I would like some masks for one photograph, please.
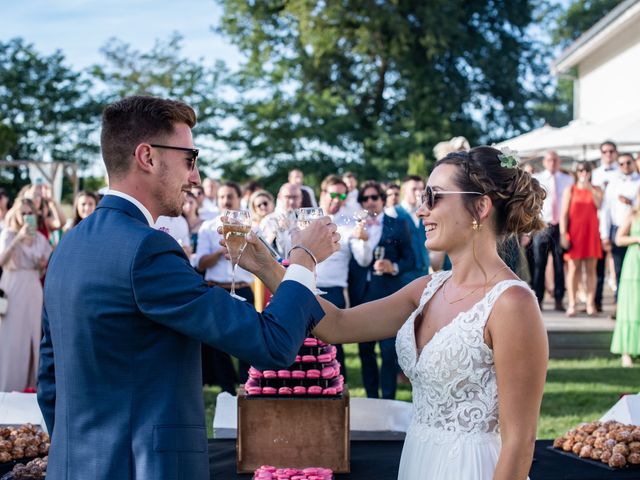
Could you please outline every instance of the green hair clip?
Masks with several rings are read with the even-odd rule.
[[[508,168],[515,168],[520,164],[520,159],[516,151],[512,150],[507,147],[503,147],[498,149],[502,152],[498,156],[500,163],[501,167]],[[498,148],[497,146],[493,148]]]

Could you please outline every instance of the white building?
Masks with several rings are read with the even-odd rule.
[[[638,84],[640,74],[640,0],[625,0],[593,26],[562,52],[552,65],[552,72],[556,75],[574,75],[574,120],[567,126],[560,128],[545,127],[501,143],[520,152],[523,157],[539,157],[548,149],[557,150],[561,155],[575,158],[594,160],[599,158],[598,145],[605,140],[611,140],[617,143],[620,151],[640,152],[640,90]]]

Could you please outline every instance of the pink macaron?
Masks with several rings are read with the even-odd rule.
[[[306,372],[302,370],[295,370],[291,371],[291,378],[296,379],[302,379],[306,377]]]
[[[322,387],[318,386],[310,386],[307,390],[308,394],[313,395],[318,395],[322,394]]]
[[[266,386],[262,388],[262,394],[265,395],[274,395],[277,393],[277,389],[273,387],[270,387]]]
[[[277,374],[276,371],[272,370],[264,370],[263,373],[263,377],[266,379],[270,379],[277,378]]]
[[[303,344],[306,347],[314,347],[318,345],[318,341],[316,338],[312,337],[306,337]]]
[[[278,390],[278,394],[281,395],[290,395],[293,393],[291,388],[289,387],[280,387]]]
[[[321,373],[320,370],[315,369],[311,369],[306,372],[306,378],[311,379],[316,379],[320,378]]]
[[[278,370],[277,374],[278,378],[284,379],[288,379],[291,378],[291,371],[282,369],[284,370]]]
[[[297,386],[293,387],[293,394],[296,395],[306,395],[307,391],[307,389],[303,386]]]
[[[302,356],[302,362],[305,363],[312,363],[317,361],[316,356],[312,355],[306,355]]]
[[[262,372],[257,369],[253,367],[250,367],[248,371],[248,375],[251,379],[252,378],[258,379],[263,377],[263,376]]]

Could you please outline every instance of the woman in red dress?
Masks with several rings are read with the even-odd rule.
[[[591,184],[591,166],[589,162],[577,162],[575,170],[577,181],[570,189],[566,189],[563,196],[560,223],[560,237],[562,246],[566,250],[565,258],[568,262],[567,281],[568,301],[567,316],[576,316],[576,295],[578,284],[584,267],[586,279],[587,315],[592,316],[596,315],[595,299],[596,277],[596,260],[602,257],[602,251],[599,231],[598,210],[602,201],[603,193],[601,189]]]

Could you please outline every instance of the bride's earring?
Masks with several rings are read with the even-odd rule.
[[[472,223],[472,229],[475,231],[479,230],[482,226],[482,224],[478,223],[477,220],[474,219]]]

